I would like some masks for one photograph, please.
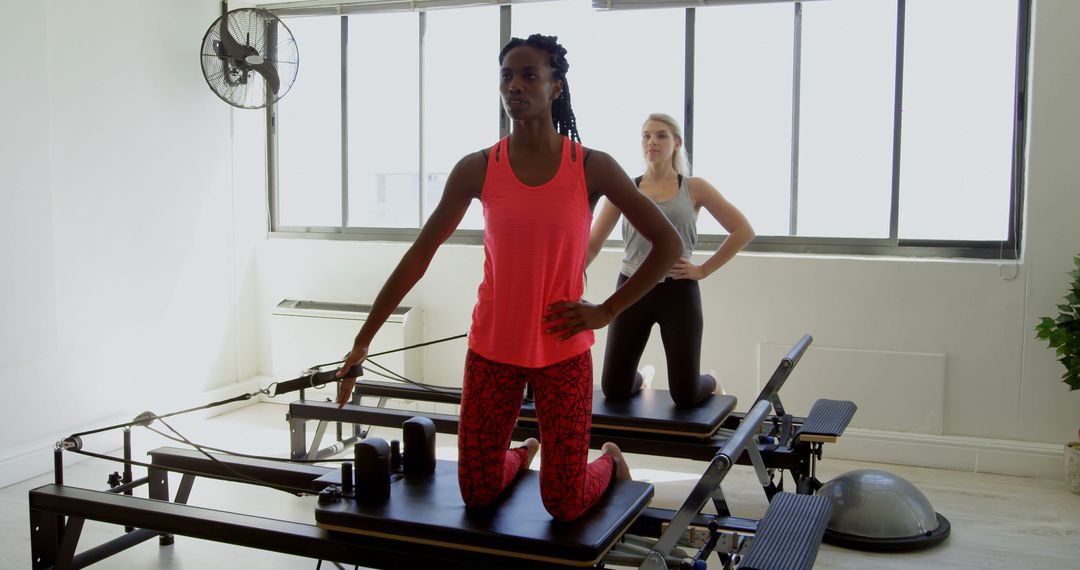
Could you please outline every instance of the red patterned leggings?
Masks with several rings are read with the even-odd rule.
[[[607,454],[589,463],[588,457],[593,387],[591,352],[586,351],[579,355],[543,368],[529,368],[491,361],[470,350],[467,355],[458,434],[460,491],[465,504],[470,507],[487,505],[493,502],[524,466],[527,455],[524,447],[508,449],[512,431],[520,412],[526,381],[533,386],[537,414],[543,442],[541,449],[541,495],[546,509],[556,520],[573,520],[585,512],[606,490],[612,478],[614,465]]]

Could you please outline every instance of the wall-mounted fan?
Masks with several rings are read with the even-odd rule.
[[[203,38],[201,54],[202,68],[207,83],[220,98],[236,107],[252,109],[261,108],[274,103],[287,93],[296,79],[298,67],[298,50],[292,33],[275,15],[263,9],[245,8],[229,11],[226,2],[222,2],[222,15],[209,28]]]

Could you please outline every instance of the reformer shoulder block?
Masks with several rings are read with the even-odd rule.
[[[854,402],[837,400],[819,399],[814,404],[809,414],[806,418],[797,435],[803,441],[812,441],[833,442],[843,433],[858,409]]]
[[[751,542],[750,547],[740,566],[740,570],[807,570],[812,568],[831,514],[831,504],[826,496],[804,495],[782,492],[773,498]]]
[[[605,398],[600,388],[596,388],[593,395],[592,428],[680,435],[699,438],[707,438],[714,434],[726,418],[735,408],[737,401],[733,395],[714,395],[697,406],[686,408],[675,406],[668,391],[653,389],[643,390],[626,400],[610,401]],[[536,421],[536,409],[531,401],[522,406],[521,420]]]

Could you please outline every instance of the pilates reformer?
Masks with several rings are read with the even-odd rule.
[[[598,388],[594,395],[591,447],[598,450],[606,440],[614,442],[625,452],[709,461],[724,445],[734,431],[745,419],[745,414],[734,412],[737,402],[733,395],[713,396],[695,408],[676,408],[666,390],[644,390],[626,401],[608,402]],[[307,375],[279,386],[279,390],[300,391],[300,399],[291,403],[287,415],[290,428],[290,452],[293,459],[315,459],[332,456],[365,437],[370,426],[396,426],[416,412],[388,407],[393,400],[402,400],[452,404],[460,403],[461,389],[426,386],[413,383],[374,381],[358,378],[350,402],[341,408],[331,402],[304,399],[304,388],[334,380],[334,371],[313,369]],[[756,467],[768,498],[784,490],[784,470],[791,474],[797,494],[812,494],[822,485],[816,477],[816,461],[821,458],[824,444],[835,443],[842,434],[856,411],[856,405],[849,401],[818,399],[805,419],[787,414],[780,399],[780,390],[814,339],[805,334],[783,358],[753,402],[769,401],[776,412],[764,420],[769,429],[754,442],[763,464]],[[531,437],[540,438],[534,408],[527,393],[513,438],[518,441]],[[442,433],[457,433],[457,417],[451,414],[425,413]],[[336,424],[336,441],[325,447],[320,447],[328,427]],[[313,420],[318,421],[315,433],[308,443],[306,423]],[[751,464],[752,455],[745,453],[735,459],[741,464]],[[375,405],[364,405],[364,398],[377,398]],[[350,425],[353,433],[346,438],[343,427]]]
[[[318,559],[375,568],[518,568],[527,569],[635,567],[647,570],[706,568],[708,558],[715,552],[725,569],[760,570],[804,570],[813,565],[832,508],[825,497],[778,493],[761,520],[701,513],[706,502],[723,500],[722,482],[741,454],[759,455],[754,441],[772,406],[768,400],[757,402],[712,459],[680,509],[669,517],[646,507],[654,492],[651,483],[618,480],[598,503],[580,519],[570,522],[554,522],[541,506],[537,472],[524,472],[490,508],[466,510],[457,492],[456,464],[434,459],[435,423],[423,417],[409,420],[430,435],[420,447],[405,429],[404,468],[396,468],[392,452],[380,455],[375,469],[359,448],[379,448],[375,441],[356,444],[353,463],[344,462],[340,469],[307,463],[214,453],[199,445],[197,451],[167,447],[151,450],[149,464],[131,460],[131,428],[168,417],[143,414],[133,422],[65,438],[54,449],[54,482],[29,492],[32,568],[82,568],[158,536],[161,545],[170,545],[178,535]],[[197,476],[271,487],[295,493],[318,495],[312,522],[283,521],[187,504]],[[123,462],[124,474],[115,473],[106,492],[64,485],[63,457],[67,451]],[[114,458],[85,451],[80,435],[119,428],[124,430],[124,458]],[[124,526],[126,531],[116,538],[78,553],[79,540],[86,519]],[[170,497],[169,472],[183,474],[177,491]],[[145,466],[148,475],[134,480],[133,465]],[[430,462],[431,470],[408,468],[412,462]],[[148,498],[133,495],[146,486]]]

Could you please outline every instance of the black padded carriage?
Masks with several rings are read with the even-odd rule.
[[[624,431],[668,434],[705,439],[712,436],[736,407],[737,398],[727,395],[714,395],[695,407],[676,407],[668,391],[657,389],[642,390],[625,400],[613,401],[605,399],[601,389],[596,387],[592,401],[592,424],[594,428]],[[525,402],[520,413],[520,420],[536,422],[536,412],[534,402]]]
[[[506,490],[495,503],[482,509],[466,509],[460,495],[456,462],[438,461],[434,474],[424,477],[399,477],[392,483],[390,500],[382,503],[366,505],[347,498],[316,507],[315,519],[318,526],[325,529],[474,552],[575,566],[594,566],[643,511],[653,495],[652,484],[635,481],[616,481],[602,498],[580,518],[569,522],[555,521],[543,506],[540,495],[538,471],[524,471]],[[334,472],[320,479],[324,483],[340,482],[340,472]]]

